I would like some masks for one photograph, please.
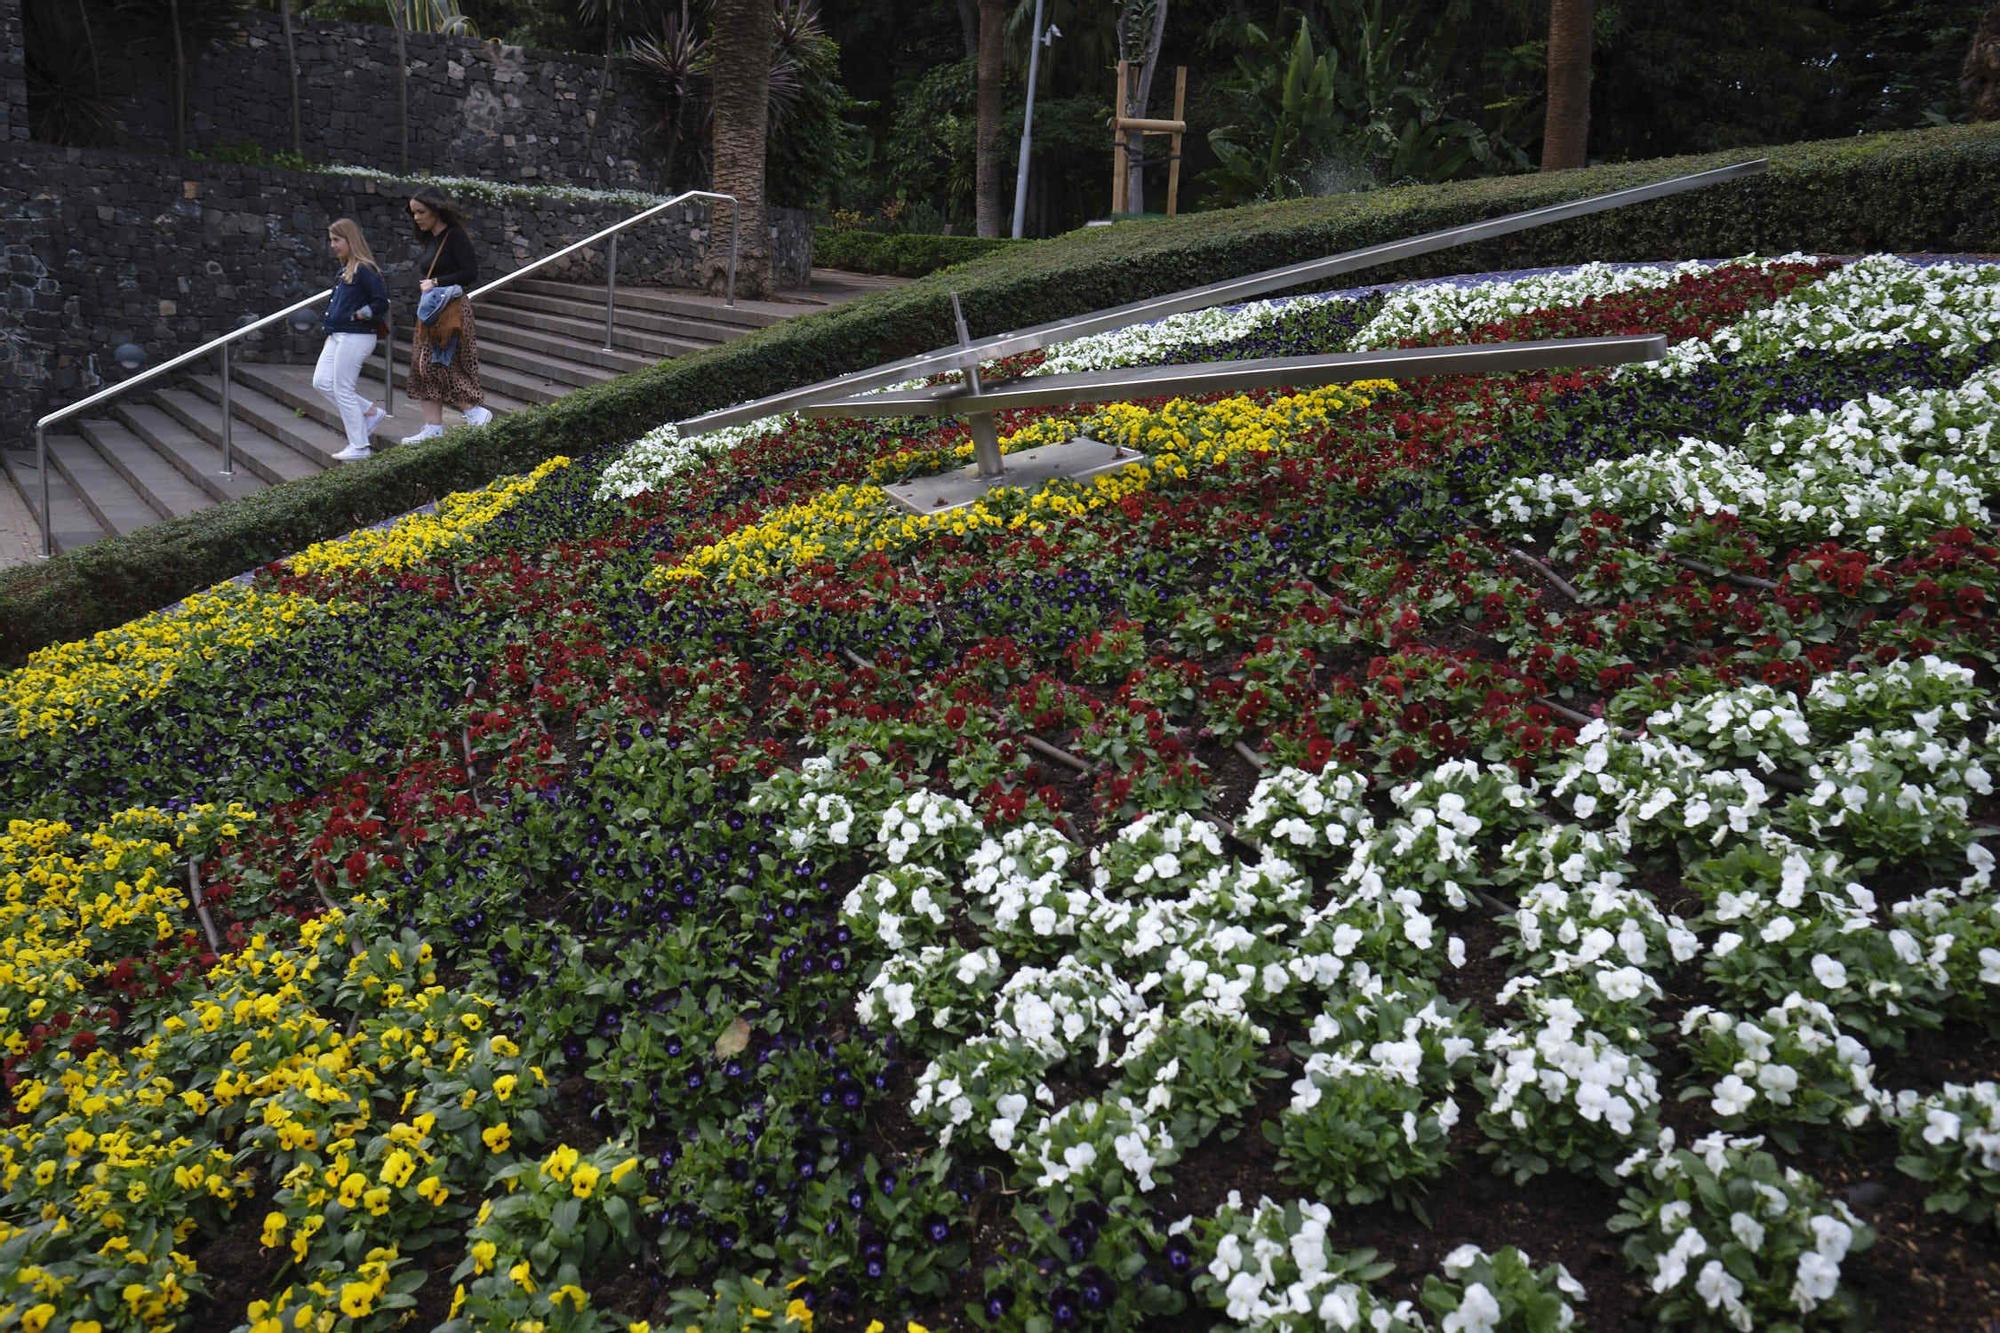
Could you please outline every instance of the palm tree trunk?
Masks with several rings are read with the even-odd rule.
[[[299,69],[296,51],[292,9],[292,0],[281,0],[280,5],[289,88],[291,148],[294,155],[303,156]]]
[[[1552,171],[1581,167],[1586,164],[1589,122],[1593,0],[1551,0],[1547,71],[1547,102],[1541,170]]]
[[[979,237],[997,237],[1001,235],[1003,161],[1001,149],[1000,123],[1003,83],[1003,50],[1006,0],[979,0],[980,27],[977,64],[975,171],[976,175],[976,232]]]
[[[768,125],[769,74],[775,39],[775,10],[771,0],[715,0],[712,27],[713,182],[715,190],[736,198],[741,244],[737,276],[737,295],[754,298],[767,295],[772,285],[764,191]],[[722,290],[728,259],[732,208],[718,203],[712,212],[703,270],[704,284],[712,291]]]

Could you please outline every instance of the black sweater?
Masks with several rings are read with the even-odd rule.
[[[478,281],[478,266],[472,243],[462,227],[452,226],[423,251],[418,266],[419,278],[427,275],[440,287],[456,285],[470,290]]]

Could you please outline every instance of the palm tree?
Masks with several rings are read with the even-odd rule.
[[[1547,102],[1541,170],[1546,172],[1581,167],[1586,164],[1589,123],[1593,0],[1551,0],[1547,66]]]
[[[1003,76],[1003,45],[1005,38],[1006,0],[979,0],[979,36],[977,62],[975,165],[975,203],[977,236],[998,237],[1001,233],[1003,167],[1000,128]]]
[[[772,0],[715,0],[710,41],[713,120],[713,188],[738,200],[741,248],[737,278],[738,294],[755,298],[768,294],[771,285],[764,189],[765,165],[769,120],[769,85],[776,16]],[[711,291],[721,289],[728,259],[730,206],[718,204],[713,211],[702,275]]]
[[[661,147],[659,186],[665,191],[675,182],[680,150],[690,135],[689,122],[699,108],[704,115],[702,85],[706,59],[706,42],[695,29],[687,0],[682,0],[678,14],[668,13],[662,18],[658,35],[634,39],[626,53],[643,86],[649,86],[662,105],[662,114],[656,130]],[[695,161],[695,172],[699,175],[700,161]],[[699,142],[694,147],[699,160]]]

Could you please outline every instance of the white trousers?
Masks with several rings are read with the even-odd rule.
[[[373,333],[333,333],[327,337],[313,377],[313,386],[339,413],[349,447],[368,446],[369,438],[365,423],[368,402],[356,389],[364,363],[376,347],[377,339]]]

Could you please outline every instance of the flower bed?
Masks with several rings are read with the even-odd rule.
[[[1664,368],[1425,380],[1006,416],[1015,449],[1089,430],[1144,455],[1126,474],[915,520],[890,512],[881,485],[962,462],[961,425],[789,421],[563,464],[269,567],[245,587],[0,676],[0,1027],[10,1111],[0,1135],[0,1328],[481,1328],[1352,1328],[1953,1326],[2000,1296],[1992,1207],[2000,1195],[2000,898],[1995,895],[1995,303],[2000,268],[1781,257],[1264,305],[1067,348],[1009,370],[1447,341],[1666,331],[1676,346]]]

